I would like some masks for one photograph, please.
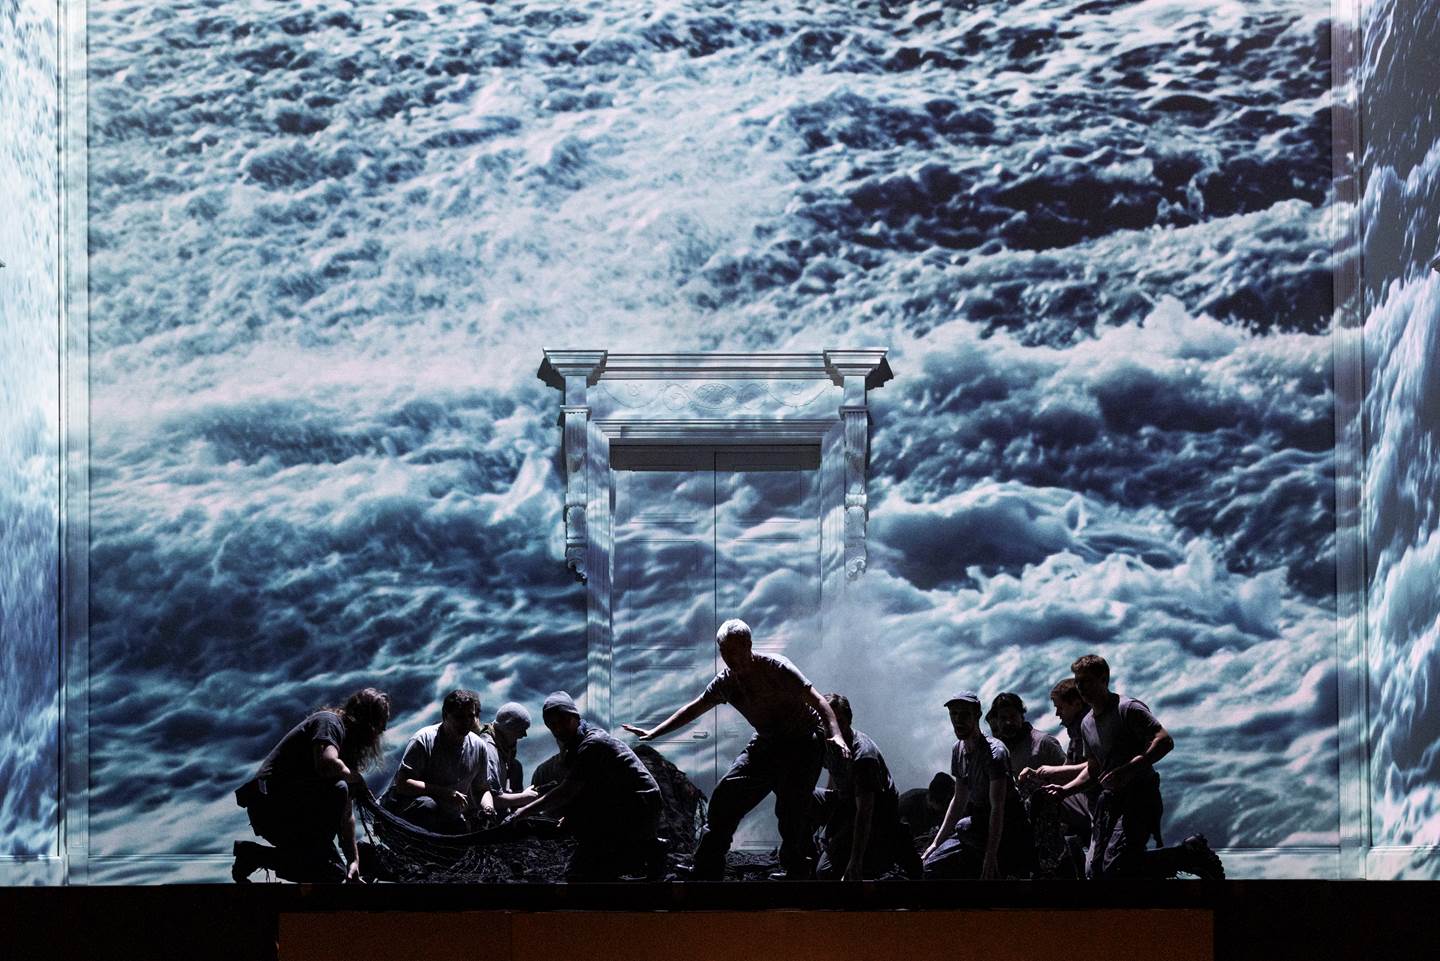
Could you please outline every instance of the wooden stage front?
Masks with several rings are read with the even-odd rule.
[[[208,961],[363,961],[690,961],[1146,961],[1323,961],[1396,961],[1440,957],[1440,920],[1435,913],[1440,882],[1237,881],[1085,884],[1073,882],[893,882],[863,884],[758,882],[585,885],[390,885],[306,886],[282,884],[0,889],[0,956],[18,961],[65,958]]]

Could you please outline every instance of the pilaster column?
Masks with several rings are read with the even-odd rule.
[[[537,376],[547,384],[563,392],[560,424],[563,430],[564,458],[566,473],[564,516],[566,536],[565,556],[567,564],[582,582],[587,579],[586,562],[588,536],[586,517],[588,497],[586,479],[589,408],[586,388],[595,384],[604,368],[607,351],[546,351]]]
[[[866,481],[868,458],[869,417],[867,390],[880,387],[893,376],[886,359],[886,350],[827,350],[824,354],[826,366],[833,382],[844,388],[840,413],[844,430],[845,477],[845,570],[849,578],[858,577],[867,567],[866,531],[868,516],[868,499]]]

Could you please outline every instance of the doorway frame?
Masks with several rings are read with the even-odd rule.
[[[565,493],[565,563],[587,587],[585,715],[604,727],[613,727],[613,485],[610,453],[612,445],[723,446],[813,445],[820,449],[821,543],[821,635],[827,634],[827,614],[866,568],[867,476],[871,419],[867,394],[893,377],[883,348],[802,353],[704,353],[626,354],[597,350],[545,350],[538,377],[563,393],[561,416]]]

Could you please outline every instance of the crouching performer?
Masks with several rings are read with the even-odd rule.
[[[543,703],[542,718],[560,749],[564,775],[557,786],[514,811],[514,819],[552,810],[563,815],[563,828],[579,842],[565,873],[568,881],[614,881],[627,874],[642,873],[649,879],[658,879],[663,871],[664,853],[656,833],[661,807],[659,788],[652,775],[629,747],[599,727],[584,722],[572,698],[564,691],[551,694]]]
[[[1058,872],[1070,878],[1084,878],[1086,853],[1090,843],[1092,810],[1099,793],[1098,781],[1090,781],[1083,790],[1068,794],[1039,790],[1045,784],[1064,785],[1075,779],[1087,766],[1082,724],[1090,709],[1081,697],[1073,677],[1065,677],[1051,689],[1051,702],[1069,738],[1062,764],[1045,763],[1023,769],[1017,778],[1023,792],[1028,786],[1032,791],[1030,798],[1032,809],[1052,810],[1058,815],[1063,826],[1066,849],[1066,861]]]
[[[730,618],[717,629],[717,645],[725,667],[698,696],[649,731],[628,723],[622,727],[647,742],[683,726],[723,703],[731,704],[756,730],[754,736],[715,787],[707,812],[708,822],[695,851],[690,877],[695,880],[722,880],[726,856],[741,819],[772,792],[776,795],[775,809],[781,840],[778,857],[786,879],[810,879],[815,869],[815,848],[810,810],[827,743],[839,760],[850,757],[831,708],[795,665],[783,656],[753,652],[751,628],[743,621]]]
[[[823,825],[823,846],[815,875],[820,879],[859,880],[879,876],[896,865],[911,879],[921,878],[922,866],[909,828],[900,818],[898,793],[879,748],[869,736],[853,728],[853,711],[846,696],[830,693],[826,698],[850,751],[849,760],[842,760],[833,752],[828,753],[824,764],[830,775],[827,788],[815,791],[815,819]]]
[[[235,842],[232,877],[243,884],[255,870],[267,869],[286,880],[301,882],[361,881],[352,798],[371,794],[361,772],[379,759],[391,709],[388,696],[372,687],[353,693],[341,707],[321,708],[291,729],[267,755],[254,778],[235,792],[238,805],[246,808],[254,832],[275,847],[247,841]],[[338,835],[344,863],[336,859],[335,841]]]
[[[514,702],[507,702],[497,712],[492,723],[480,726],[479,733],[488,751],[487,778],[495,809],[504,815],[539,797],[539,792],[525,787],[523,780],[523,767],[517,757],[518,742],[527,736],[531,721],[530,713],[524,706]]]
[[[461,834],[479,827],[481,818],[494,814],[487,778],[487,749],[478,732],[481,698],[475,691],[459,689],[450,691],[443,700],[441,722],[420,729],[409,740],[393,780],[380,802],[386,809],[417,826],[436,833]]]
[[[952,752],[952,772],[956,788],[934,840],[923,854],[925,876],[933,878],[968,878],[1025,877],[1034,871],[1036,863],[1032,832],[1010,768],[1008,749],[998,739],[984,735],[980,729],[981,704],[977,694],[964,690],[945,702],[957,741]]]
[[[1077,690],[1091,711],[1080,721],[1086,764],[1073,779],[1063,784],[1048,784],[1042,789],[1056,799],[1071,796],[1098,782],[1100,790],[1092,811],[1092,834],[1086,873],[1092,879],[1124,878],[1165,878],[1182,871],[1204,878],[1224,878],[1223,867],[1203,836],[1192,836],[1173,848],[1147,849],[1150,837],[1161,845],[1160,821],[1163,809],[1158,776],[1153,766],[1173,749],[1173,738],[1144,703],[1109,691],[1110,668],[1101,656],[1088,654],[1071,664]]]

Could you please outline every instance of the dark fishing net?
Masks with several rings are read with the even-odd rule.
[[[371,880],[438,883],[557,882],[563,879],[575,842],[564,835],[557,821],[536,817],[455,835],[439,834],[417,827],[367,798],[356,802],[357,829],[363,874]],[[687,776],[647,744],[634,749],[659,784],[662,801],[659,834],[665,842],[669,866],[674,869],[689,856],[704,824],[706,798]]]

